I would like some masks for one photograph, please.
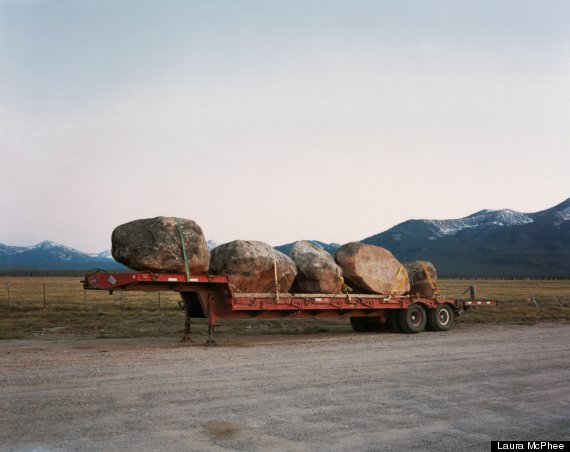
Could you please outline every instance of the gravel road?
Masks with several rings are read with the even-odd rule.
[[[192,345],[174,344],[172,339],[109,340],[105,339],[16,340],[0,342],[0,449],[5,450],[296,450],[490,450],[490,440],[555,440],[570,439],[570,324],[540,324],[532,326],[463,326],[446,333],[423,333],[418,335],[378,334],[327,334],[225,338],[219,347],[204,348],[201,337]]]

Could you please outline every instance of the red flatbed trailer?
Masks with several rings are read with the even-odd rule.
[[[475,286],[470,286],[464,293],[470,292],[470,300],[442,298],[436,295],[432,298],[423,298],[416,295],[388,297],[380,295],[342,293],[338,294],[242,293],[234,292],[225,275],[192,275],[143,272],[135,273],[111,273],[101,270],[87,272],[83,285],[86,290],[108,290],[111,294],[114,290],[137,291],[175,291],[180,293],[185,314],[185,324],[183,341],[190,341],[190,321],[192,317],[208,318],[209,336],[206,345],[215,345],[214,330],[217,319],[264,319],[290,317],[349,317],[354,331],[378,331],[387,327],[410,334],[422,331],[426,327],[438,331],[446,331],[453,325],[454,319],[467,309],[473,307],[497,305],[497,301],[477,301]]]

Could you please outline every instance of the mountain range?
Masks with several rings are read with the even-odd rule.
[[[0,270],[18,270],[22,269],[55,271],[72,270],[88,270],[92,268],[101,268],[109,270],[124,270],[127,268],[113,259],[109,250],[94,254],[88,254],[67,246],[46,240],[32,246],[11,246],[0,244]]]
[[[570,277],[570,198],[555,207],[534,213],[523,213],[512,210],[483,210],[463,218],[450,220],[408,220],[384,232],[365,238],[362,242],[384,247],[392,251],[397,258],[403,261],[415,259],[429,260],[435,264],[442,276],[450,277]]]
[[[482,210],[463,218],[442,220],[416,219],[405,221],[385,231],[360,240],[361,242],[386,247],[401,261],[421,259],[434,262],[440,275],[446,277],[570,277],[570,198],[554,207],[534,213],[524,213],[508,209],[500,210]],[[111,270],[127,270],[124,266],[113,260],[110,250],[91,255],[51,241],[44,241],[36,245],[25,247],[0,244],[0,271],[30,269],[56,271],[65,270],[86,270],[92,268],[101,268]],[[310,240],[333,255],[340,244]],[[287,255],[295,242],[274,247]],[[212,250],[217,244],[210,239],[207,246]]]
[[[403,222],[383,232],[360,240],[361,242],[384,247],[391,251],[400,261],[427,260],[435,264],[441,276],[450,277],[570,277],[570,198],[551,208],[533,213],[524,213],[509,209],[499,210],[482,210],[463,218],[443,220],[414,219]],[[333,254],[339,244],[325,244],[324,249]],[[290,250],[293,243],[275,247],[284,253]]]

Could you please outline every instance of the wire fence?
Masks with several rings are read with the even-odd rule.
[[[0,282],[0,311],[16,311],[62,309],[76,309],[82,307],[105,309],[115,309],[124,310],[133,308],[159,311],[173,309],[178,309],[177,302],[181,299],[176,292],[139,292],[115,291],[111,294],[106,291],[85,290],[77,278],[61,278],[57,280],[51,278],[45,281],[39,280],[12,280]]]
[[[111,295],[108,291],[85,290],[78,277],[6,277],[0,279],[0,311],[11,311],[61,309],[85,307],[96,307],[100,309],[142,309],[151,310],[178,309],[177,304],[181,297],[175,292],[166,292],[114,291]],[[440,294],[444,297],[457,297],[468,284],[477,284],[479,299],[496,300],[507,306],[530,306],[535,309],[556,308],[564,309],[570,307],[570,281],[470,281],[442,280],[440,284]]]

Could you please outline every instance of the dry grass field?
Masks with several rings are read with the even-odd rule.
[[[84,291],[78,277],[0,277],[0,339],[25,338],[50,338],[68,335],[95,337],[133,337],[154,336],[175,337],[182,335],[183,315],[177,304],[179,297],[174,293],[115,292],[112,296],[103,291]],[[457,297],[472,283],[477,286],[480,299],[490,299],[500,301],[502,306],[495,308],[481,308],[465,314],[462,318],[463,323],[511,323],[521,324],[545,321],[570,322],[570,280],[547,281],[527,280],[516,281],[496,280],[469,281],[465,280],[441,280],[439,284],[441,296]],[[253,321],[230,320],[220,321],[219,335],[295,334],[342,331],[347,332],[351,330],[347,319],[292,319]],[[202,319],[195,319],[192,326],[193,334],[198,336],[206,334],[206,322]]]

